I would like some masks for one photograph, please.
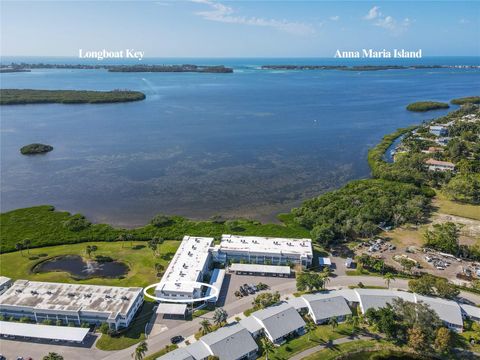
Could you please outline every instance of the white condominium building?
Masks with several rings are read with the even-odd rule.
[[[161,298],[180,299],[184,298],[186,299],[200,297],[201,287],[197,282],[202,282],[205,273],[210,263],[210,250],[214,240],[213,238],[185,236],[169,265],[165,273],[155,291],[156,296]]]
[[[72,323],[79,326],[81,323],[96,324],[107,322],[111,328],[117,329],[128,326],[139,308],[143,302],[143,289],[136,287],[127,288],[123,287],[54,283],[23,280],[18,280],[0,296],[0,313],[7,318],[12,317],[16,319],[29,318],[37,322],[41,322],[45,320],[60,321],[64,324]]]
[[[237,262],[244,261],[250,263],[276,265],[299,264],[306,267],[311,265],[313,257],[311,239],[301,239],[262,237],[235,235],[222,235],[221,243],[213,248],[214,260],[224,263],[228,261],[233,262]]]

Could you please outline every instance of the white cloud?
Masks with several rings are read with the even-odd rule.
[[[315,31],[312,25],[300,22],[293,22],[285,20],[270,19],[254,17],[249,17],[234,15],[235,11],[232,7],[210,0],[191,0],[192,2],[204,4],[209,6],[209,10],[196,12],[196,15],[200,16],[207,20],[235,24],[239,24],[251,26],[270,27],[277,30],[299,35],[309,35],[314,33]]]
[[[334,21],[338,21],[340,18],[340,16],[336,15],[335,16],[331,16],[330,19],[330,20]]]
[[[394,35],[398,35],[402,33],[407,30],[411,23],[411,20],[408,18],[406,18],[401,21],[397,21],[394,17],[389,15],[385,15],[380,12],[380,8],[377,6],[373,6],[369,11],[363,18],[364,19],[369,21],[375,26],[383,28],[389,31]]]
[[[470,21],[468,19],[462,18],[459,20],[460,25],[461,24],[468,24]]]
[[[373,6],[369,11],[367,15],[364,16],[364,19],[367,20],[372,20],[380,16],[381,16],[381,14],[379,10],[380,8],[377,6]]]

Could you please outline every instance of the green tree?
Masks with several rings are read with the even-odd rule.
[[[214,311],[213,318],[215,324],[220,326],[221,325],[227,322],[228,314],[223,308],[219,308]]]
[[[433,225],[433,230],[427,230],[424,235],[425,242],[425,246],[430,247],[443,252],[455,255],[457,255],[459,248],[459,230],[458,226],[454,223],[450,222],[445,222],[447,223]]]
[[[334,228],[331,224],[323,223],[319,225],[318,225],[313,228],[311,232],[312,240],[316,241],[318,243],[324,246],[328,246],[334,240],[335,236]]]
[[[202,335],[205,335],[211,332],[211,324],[209,320],[205,319],[200,322],[201,327],[200,330],[202,333]]]
[[[328,324],[333,328],[331,329],[335,329],[338,325],[338,320],[336,316],[330,318]]]
[[[134,354],[133,352],[132,357],[134,357],[135,360],[143,360],[145,355],[148,350],[148,346],[146,342],[144,341],[143,341],[139,343],[135,349]]]
[[[19,242],[15,244],[15,247],[18,252],[18,249],[21,253],[21,256],[25,256],[23,254],[23,243]]]
[[[23,247],[27,249],[27,253],[30,254],[29,250],[31,245],[31,241],[30,239],[27,239],[23,240]]]
[[[262,338],[261,341],[261,343],[266,360],[270,359],[269,358],[269,354],[271,354],[275,351],[275,347],[274,344],[267,339],[266,338]]]
[[[169,225],[173,222],[173,219],[170,217],[162,214],[158,214],[152,218],[151,223],[153,226],[158,227],[163,227]]]
[[[453,346],[453,337],[450,330],[444,327],[440,327],[437,331],[434,344],[434,347],[437,352],[444,354],[450,352]]]
[[[148,241],[148,246],[153,252],[155,257],[157,255],[158,243],[156,239],[150,239],[152,240]]]
[[[388,288],[390,288],[390,283],[395,280],[395,278],[393,274],[389,272],[387,272],[383,277],[386,283]]]
[[[105,322],[100,325],[99,330],[102,334],[108,334],[108,333],[110,329],[110,327],[108,323]]]
[[[316,324],[314,322],[310,321],[308,321],[305,326],[305,330],[307,331],[308,335],[308,341],[310,341],[311,336],[311,332],[313,332],[316,328]]]
[[[44,360],[62,360],[64,359],[63,356],[62,356],[57,353],[53,352],[49,352],[48,355],[44,356],[43,359]]]
[[[417,327],[414,327],[407,330],[408,338],[408,346],[418,352],[425,350],[426,346],[426,341],[424,334],[421,329]]]
[[[302,272],[296,276],[296,286],[298,291],[306,291],[319,290],[323,288],[324,284],[324,280],[321,274],[313,272]]]

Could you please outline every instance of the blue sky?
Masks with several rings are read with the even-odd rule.
[[[424,56],[448,55],[480,55],[480,2],[476,1],[353,1],[219,1],[212,0],[168,1],[18,1],[1,0],[1,53],[5,56],[77,56],[80,48],[86,50],[118,50],[129,48],[145,51],[145,57],[332,57],[336,50],[360,50],[364,48],[383,49],[404,48],[410,50],[422,48]]]

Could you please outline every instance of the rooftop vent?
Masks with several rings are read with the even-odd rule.
[[[22,293],[23,291],[20,289],[19,289],[14,290],[18,293]]]
[[[122,296],[121,299],[124,300],[128,300],[130,299],[126,296]]]
[[[106,299],[110,299],[111,297],[111,295],[106,294],[105,297]]]
[[[52,295],[52,291],[48,290],[46,293],[46,294],[51,295]]]
[[[36,295],[39,293],[35,290],[32,290],[30,291],[32,295]]]
[[[67,295],[70,297],[74,297],[75,295],[75,293],[68,293]]]

